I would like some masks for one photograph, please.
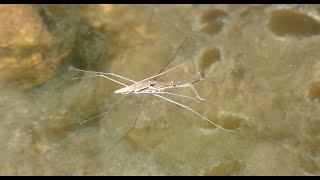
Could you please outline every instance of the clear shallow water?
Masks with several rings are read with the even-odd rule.
[[[149,5],[61,5],[57,6],[1,5],[0,10],[1,27],[0,38],[0,115],[1,131],[0,171],[2,175],[319,175],[319,169],[319,77],[319,6],[278,5],[274,6],[250,5],[216,5],[212,6],[190,5]],[[71,79],[85,74],[68,71],[68,67],[72,66],[84,69],[116,73],[136,80],[140,80],[155,74],[166,64],[179,42],[186,38],[193,28],[194,32],[186,42],[173,61],[170,68],[187,60],[187,64],[160,79],[185,80],[201,70],[206,78],[195,86],[207,102],[201,104],[181,98],[174,99],[196,109],[224,127],[234,129],[235,134],[217,129],[190,112],[168,102],[160,102],[154,97],[148,98],[135,129],[112,151],[107,151],[124,133],[136,116],[142,97],[132,95],[114,108],[109,115],[80,125],[79,122],[103,112],[120,98],[112,92],[121,87],[105,79],[91,78],[76,80]],[[178,90],[188,95],[194,95],[188,90]]]

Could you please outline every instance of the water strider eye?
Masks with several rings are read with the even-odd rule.
[[[155,82],[151,81],[149,81],[149,86],[154,86],[155,84]]]

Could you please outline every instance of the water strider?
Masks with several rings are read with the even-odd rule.
[[[162,81],[157,81],[156,78],[169,72],[177,68],[182,66],[186,61],[177,66],[165,71],[164,70],[173,60],[177,53],[190,35],[190,34],[181,42],[168,62],[161,70],[158,74],[152,76],[144,79],[140,81],[135,81],[126,77],[112,73],[98,72],[79,69],[72,67],[69,68],[69,70],[84,72],[94,73],[93,75],[89,75],[78,77],[72,79],[78,79],[92,77],[100,77],[108,79],[125,87],[116,90],[114,93],[118,94],[122,94],[122,97],[118,99],[115,103],[111,105],[107,111],[98,115],[85,120],[80,123],[81,124],[100,117],[107,115],[112,109],[115,106],[124,100],[128,95],[133,94],[139,95],[144,94],[143,99],[140,105],[140,109],[132,125],[129,129],[110,149],[112,149],[128,135],[132,131],[136,124],[141,112],[145,99],[145,95],[150,94],[161,99],[177,105],[190,111],[220,129],[230,132],[235,132],[232,130],[226,129],[220,126],[202,114],[186,105],[182,104],[164,96],[165,95],[170,95],[185,98],[191,99],[201,104],[201,101],[205,101],[205,99],[201,98],[199,94],[196,90],[193,85],[204,78],[200,77],[195,80],[191,82]],[[176,93],[165,91],[171,89],[175,89],[177,88],[191,88],[195,94],[197,98]],[[127,81],[131,84],[121,82],[115,78]],[[201,74],[197,73],[196,76]]]

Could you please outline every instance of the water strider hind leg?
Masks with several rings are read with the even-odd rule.
[[[153,94],[153,95],[166,100],[170,102],[186,109],[191,111],[203,119],[204,119],[210,123],[211,124],[215,126],[220,129],[230,132],[235,132],[232,130],[226,129],[221,126],[220,126],[209,119],[205,116],[201,114],[195,110],[183,104],[177,102],[165,97],[158,94]]]
[[[92,117],[88,119],[84,120],[78,124],[82,125],[88,122],[89,121],[90,121],[97,118],[103,117],[110,113],[111,110],[117,105],[125,99],[128,95],[128,94],[123,95],[121,98],[120,98],[107,109],[108,110],[102,113]]]
[[[175,93],[167,92],[158,92],[153,94],[166,94],[180,97],[187,98],[191,99],[199,103],[201,103],[198,99],[193,97],[179,94]]]
[[[123,136],[116,141],[110,149],[109,147],[109,151],[110,151],[120,143],[135,127],[141,114],[144,103],[145,102],[146,94],[145,95],[144,93],[143,98],[140,104],[140,107],[135,119],[134,120],[131,126],[130,127]]]
[[[187,62],[185,60],[184,62],[172,68],[171,68],[168,70],[152,76],[144,79],[140,81],[138,81],[138,83],[143,82],[148,80],[153,79],[169,72],[181,66],[185,63]]]

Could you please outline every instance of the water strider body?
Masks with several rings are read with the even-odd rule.
[[[164,93],[166,89],[180,88],[187,87],[191,87],[193,83],[189,83],[170,81],[145,81],[141,82],[138,82],[115,91],[116,94],[128,94],[133,93],[137,94],[148,93]],[[203,99],[199,97],[200,100],[205,100]]]
[[[145,93],[155,91],[161,91],[160,87],[161,88],[165,88],[164,87],[163,85],[166,85],[167,88],[173,85],[172,83],[166,83],[164,84],[162,81],[162,83],[158,81],[144,81],[146,82],[135,83],[133,84],[117,90],[113,93],[120,94],[127,94],[134,93],[138,94],[141,93]]]
[[[109,113],[111,108],[116,104],[123,100],[127,95],[132,94],[150,94],[177,105],[191,111],[206,121],[220,129],[231,132],[235,132],[232,130],[226,129],[220,126],[209,119],[205,116],[195,110],[191,108],[186,105],[179,103],[166,97],[162,96],[162,94],[177,96],[192,99],[198,102],[205,99],[201,98],[196,90],[193,85],[195,83],[202,79],[198,79],[190,83],[188,82],[163,81],[150,80],[169,72],[179,67],[185,63],[179,65],[166,71],[161,73],[139,81],[135,81],[125,77],[112,73],[108,73],[91,71],[74,68],[70,66],[70,70],[80,71],[81,72],[86,72],[95,73],[97,74],[73,78],[74,79],[84,78],[89,77],[102,77],[110,80],[119,84],[123,85],[124,87],[115,91],[114,93],[119,94],[125,95],[117,101],[110,109],[103,114]],[[165,91],[166,89],[181,88],[186,88],[189,87],[193,90],[197,97],[197,98],[180,94]],[[122,79],[123,80],[129,81],[133,84],[128,85],[115,79],[110,77],[110,76]],[[97,117],[102,117],[99,115],[92,118],[86,120],[83,122],[87,122],[87,121]]]
[[[140,81],[136,81],[113,73],[109,73],[90,71],[78,69],[71,67],[68,69],[83,72],[96,73],[93,75],[88,75],[80,77],[72,78],[77,79],[89,77],[100,77],[108,79],[125,87],[119,89],[114,92],[116,94],[122,94],[124,95],[108,108],[108,110],[96,116],[90,118],[80,123],[82,124],[93,119],[101,117],[107,115],[111,110],[114,107],[126,98],[130,94],[149,94],[167,101],[171,103],[175,104],[192,112],[204,120],[220,129],[230,132],[235,132],[232,130],[227,129],[217,124],[204,115],[186,105],[182,104],[164,96],[165,95],[169,95],[187,98],[194,100],[200,103],[200,100],[203,101],[206,99],[201,98],[196,90],[193,85],[204,78],[201,77],[192,82],[172,81],[156,81],[155,79],[159,76],[163,75],[183,65],[186,61],[177,66],[165,71],[163,71],[173,60],[177,53],[188,38],[191,33],[180,43],[178,47],[175,51],[166,65],[162,68],[158,74],[152,76],[147,78]],[[177,88],[188,88],[188,87],[192,89],[197,98],[176,93],[169,92],[165,90]],[[110,149],[112,149],[132,131],[136,124],[143,106],[144,97],[140,105],[140,110],[133,123],[129,129]],[[132,84],[129,84],[122,82],[114,78],[120,79],[123,81],[127,81]],[[199,73],[195,75],[200,75]]]

